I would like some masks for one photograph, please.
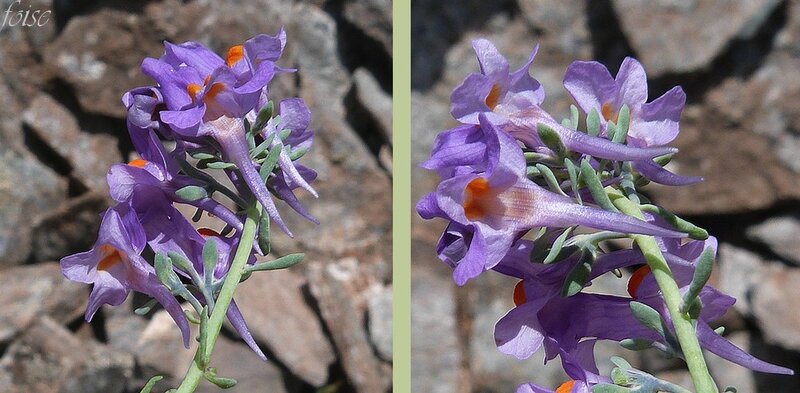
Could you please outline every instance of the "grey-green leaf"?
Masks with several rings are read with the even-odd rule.
[[[180,198],[185,201],[190,202],[196,201],[208,197],[208,193],[206,189],[202,187],[193,185],[189,185],[181,188],[175,191],[176,195]]]

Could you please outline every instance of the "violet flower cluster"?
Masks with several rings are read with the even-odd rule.
[[[449,222],[436,247],[440,259],[452,267],[455,283],[462,285],[489,270],[520,279],[513,293],[516,306],[496,323],[495,340],[499,351],[523,360],[544,349],[546,361],[559,357],[570,380],[556,389],[530,383],[519,386],[518,392],[588,392],[599,387],[623,389],[594,391],[638,391],[646,383],[666,383],[640,371],[620,368],[611,377],[599,375],[593,351],[596,340],[613,340],[630,349],[656,348],[671,356],[684,357],[671,315],[643,251],[637,246],[611,252],[603,245],[609,240],[645,235],[653,236],[683,297],[683,308],[695,325],[700,347],[746,368],[767,373],[792,374],[791,370],[756,359],[727,340],[711,327],[734,304],[735,299],[706,284],[718,244],[704,230],[647,201],[637,190],[650,182],[676,186],[698,183],[702,178],[676,175],[663,167],[678,149],[666,146],[678,136],[680,116],[687,97],[679,86],[648,103],[647,77],[639,61],[626,57],[615,78],[601,63],[576,61],[567,68],[563,84],[575,101],[570,118],[558,123],[542,106],[545,98],[543,86],[529,74],[537,49],[520,69],[511,72],[508,62],[488,40],[479,39],[473,42],[481,72],[471,74],[452,92],[452,116],[462,124],[436,136],[430,159],[420,165],[439,174],[442,179],[437,188],[418,202],[417,211],[424,219],[441,218]],[[605,295],[585,291],[597,277],[635,267],[626,294]],[[625,202],[643,212],[639,218],[621,211]],[[597,230],[573,232],[578,227]]]
[[[294,194],[299,187],[317,196],[310,184],[317,174],[297,161],[311,148],[313,133],[309,128],[311,113],[301,98],[282,99],[276,106],[270,99],[269,83],[275,75],[295,71],[276,66],[286,44],[286,33],[282,30],[275,36],[259,35],[229,49],[224,59],[196,41],[176,45],[165,41],[165,53],[159,58],[146,58],[142,64],[142,71],[156,82],[155,86],[135,88],[126,93],[122,100],[128,111],[128,131],[140,158],[111,167],[107,177],[110,193],[116,204],[104,213],[97,241],[91,250],[62,258],[61,265],[64,275],[71,280],[93,284],[85,316],[89,322],[103,304],[119,306],[133,290],[153,299],[137,312],[148,312],[157,302],[170,314],[182,333],[184,345],[188,348],[191,336],[189,322],[207,321],[214,310],[238,249],[245,249],[246,265],[237,274],[243,281],[254,271],[285,268],[302,260],[302,254],[293,254],[266,262],[257,262],[257,254],[266,255],[270,252],[270,220],[292,236],[276,207],[275,198],[280,199],[301,215],[316,222]],[[248,345],[264,360],[264,355],[255,342],[234,300],[223,311],[231,324]],[[197,229],[176,208],[177,203],[197,208],[196,220],[204,213],[221,220],[226,227],[219,232],[206,228]],[[252,212],[260,212],[256,213],[257,237],[243,238],[245,223]],[[194,312],[183,311],[182,301],[188,302]]]

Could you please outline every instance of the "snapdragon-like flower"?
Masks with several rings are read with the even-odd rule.
[[[520,235],[534,227],[564,227],[580,225],[598,229],[629,233],[640,233],[666,236],[683,237],[682,233],[659,227],[625,215],[574,203],[571,199],[551,192],[537,185],[526,177],[526,164],[521,150],[514,139],[495,127],[485,116],[481,114],[480,121],[488,140],[486,154],[488,161],[485,172],[469,172],[457,175],[442,182],[435,193],[428,195],[418,206],[418,211],[424,218],[443,217],[458,223],[472,231],[472,239],[464,259],[457,264],[454,273],[455,280],[460,285],[497,264]]]
[[[155,80],[163,100],[164,110],[156,110],[155,116],[170,129],[173,136],[200,150],[218,151],[224,159],[234,164],[241,175],[238,180],[245,183],[270,216],[288,235],[292,234],[280,216],[264,181],[259,174],[258,164],[251,158],[244,118],[255,110],[270,81],[277,72],[292,71],[281,69],[275,65],[283,50],[286,40],[285,32],[281,30],[277,36],[258,35],[242,44],[230,48],[225,60],[201,44],[193,41],[178,45],[166,43],[166,52],[158,59],[146,58],[142,65],[143,72]],[[314,176],[306,171],[305,177],[292,163],[288,156],[282,153],[280,157],[283,180],[276,182],[280,185],[286,184],[282,191],[287,198],[298,185],[317,195],[308,183]],[[299,138],[305,135],[309,117],[307,109],[294,102],[287,106],[287,118],[295,121],[292,137]],[[307,217],[311,218],[292,195],[288,200],[293,207]],[[143,103],[143,112],[150,108],[149,100]]]
[[[613,78],[605,66],[595,61],[576,61],[569,66],[564,77],[564,86],[581,109],[587,114],[595,110],[601,117],[601,133],[605,134],[609,122],[618,123],[620,110],[626,105],[630,111],[630,122],[627,136],[629,145],[641,147],[663,146],[673,141],[679,133],[679,120],[686,101],[686,95],[680,86],[676,86],[651,102],[647,103],[648,93],[647,78],[644,68],[637,60],[628,57],[623,60],[616,78]],[[668,185],[689,185],[703,180],[699,177],[680,176],[666,170],[649,159],[635,161],[634,165],[644,176],[653,181]]]
[[[480,74],[472,73],[452,92],[452,116],[463,123],[478,124],[478,116],[483,113],[490,122],[494,123],[531,148],[544,145],[538,135],[538,124],[546,125],[554,130],[568,149],[602,158],[618,160],[648,159],[676,152],[676,149],[659,147],[651,148],[640,148],[614,143],[605,138],[595,137],[564,127],[541,108],[544,97],[544,91],[539,82],[532,78],[528,73],[538,48],[534,49],[527,63],[516,72],[510,73],[507,59],[501,55],[495,46],[487,40],[479,39],[472,42],[482,70]]]
[[[60,263],[63,273],[68,279],[79,282],[93,284],[86,312],[86,320],[90,321],[101,305],[106,304],[114,306],[122,304],[132,290],[154,297],[172,317],[182,332],[184,345],[189,346],[190,332],[188,322],[179,303],[170,292],[159,280],[153,267],[140,256],[147,242],[144,230],[133,212],[125,205],[120,205],[107,210],[103,217],[97,241],[91,250],[63,258]]]

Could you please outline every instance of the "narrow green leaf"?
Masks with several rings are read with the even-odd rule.
[[[196,325],[200,325],[201,321],[198,317],[198,316],[194,311],[190,310],[185,310],[184,308],[183,312],[185,316],[189,322]]]
[[[206,189],[202,187],[193,185],[189,185],[181,188],[175,191],[175,193],[178,197],[187,202],[191,202],[208,197],[208,193]]]
[[[201,365],[204,367],[210,362],[211,350],[209,347],[209,334],[208,330],[209,318],[209,313],[208,306],[204,305],[200,314],[199,329],[198,339],[199,343],[198,354]]]
[[[566,240],[569,236],[574,228],[575,227],[567,227],[561,235],[559,235],[553,243],[551,247],[549,252],[542,263],[547,264],[554,262],[557,258],[561,252],[564,244]]]
[[[610,376],[613,383],[617,385],[621,385],[626,386],[631,385],[633,381],[629,377],[626,371],[618,367],[612,369]]]
[[[291,161],[295,161],[301,158],[308,152],[308,148],[306,147],[302,147],[300,148],[295,149],[289,154]]]
[[[227,169],[237,169],[236,165],[232,163],[226,162],[208,162],[210,163],[206,163],[206,167],[212,169],[218,169],[222,170]]]
[[[557,132],[552,128],[544,124],[539,123],[537,128],[538,134],[543,143],[551,150],[560,156],[565,156],[567,152],[567,149],[561,140]]]
[[[623,358],[616,356],[612,356],[610,359],[612,363],[613,363],[618,367],[623,370],[630,370],[634,368]]]
[[[690,238],[697,240],[703,240],[707,239],[709,235],[706,230],[686,220],[659,206],[649,204],[645,204],[641,206],[643,211],[656,214],[663,218],[671,225],[677,229],[677,230],[688,234]]]
[[[714,329],[715,333],[717,333],[719,335],[723,335],[726,329],[724,326],[717,327],[719,328]]]
[[[612,141],[618,143],[625,143],[626,138],[629,130],[630,115],[630,111],[627,105],[623,105],[619,112],[616,130],[613,137]]]
[[[288,138],[292,131],[291,129],[283,129],[278,133],[278,137],[280,140],[284,140]]]
[[[204,152],[195,152],[189,154],[194,158],[198,160],[217,160],[218,158],[216,155]]]
[[[173,291],[183,286],[183,285],[172,267],[172,261],[162,253],[156,253],[154,263],[155,270],[160,281],[169,289]]]
[[[581,163],[581,178],[588,188],[593,198],[603,209],[615,212],[619,211],[613,204],[605,191],[601,181],[588,159],[584,159]]]
[[[214,238],[207,238],[202,250],[203,264],[204,271],[203,274],[203,278],[206,288],[210,290],[213,284],[214,272],[219,259],[217,240]]]
[[[653,341],[644,339],[624,339],[619,343],[622,347],[629,350],[638,351],[644,350],[652,348]]]
[[[261,165],[260,174],[262,180],[266,182],[270,174],[271,174],[275,167],[282,149],[282,146],[278,144],[273,147],[269,152],[265,160]]]
[[[590,113],[588,114],[587,119],[587,133],[592,136],[598,136],[600,133],[600,117],[598,112],[596,109],[592,109]]]
[[[164,378],[163,376],[158,375],[151,378],[150,378],[143,388],[141,389],[140,393],[150,393],[153,388],[156,384],[158,382]]]
[[[219,377],[213,374],[207,373],[203,375],[207,380],[222,389],[228,389],[233,387],[238,383],[234,378]]]
[[[260,263],[253,265],[249,265],[245,267],[245,271],[248,272],[285,269],[295,265],[301,262],[304,258],[304,253],[295,253],[293,254],[289,254],[271,261]]]
[[[735,387],[731,386],[728,386],[724,389],[723,393],[737,393],[737,389]]]
[[[193,272],[194,268],[191,262],[182,255],[171,250],[167,255],[169,259],[172,263],[175,266],[179,269],[187,273]]]
[[[140,307],[139,307],[134,310],[134,313],[138,315],[143,316],[149,313],[152,309],[158,303],[156,299],[151,299],[144,305]]]
[[[570,129],[577,130],[579,123],[579,112],[578,108],[574,105],[570,105],[570,117],[571,125]]]
[[[274,103],[270,100],[259,112],[256,118],[256,120],[251,130],[254,135],[260,134],[273,114],[274,107]]]
[[[592,393],[628,393],[632,391],[627,388],[621,386],[609,384],[597,384],[592,387]]]
[[[579,204],[583,204],[581,196],[579,190],[580,186],[579,181],[579,169],[573,161],[568,158],[564,159],[564,164],[567,170],[570,179],[571,187],[573,193]]]
[[[261,215],[258,228],[258,232],[257,237],[259,246],[263,254],[266,255],[270,253],[271,249],[270,221],[269,215],[265,212]]]
[[[704,250],[696,266],[694,274],[688,290],[684,295],[681,310],[683,312],[687,312],[690,306],[694,303],[702,289],[710,278],[712,272],[714,259],[715,259],[715,250],[710,247]]]
[[[561,188],[558,181],[550,168],[542,164],[537,163],[536,167],[543,176],[549,187],[552,191],[564,196],[567,196],[565,192]]]
[[[588,278],[591,272],[594,257],[593,253],[587,250],[584,250],[578,263],[570,272],[565,281],[562,291],[562,296],[569,297],[579,293],[585,286]]]
[[[660,315],[657,310],[643,303],[635,301],[631,301],[630,305],[635,317],[646,326],[660,334],[663,337],[665,337],[665,331],[663,327],[663,323]]]

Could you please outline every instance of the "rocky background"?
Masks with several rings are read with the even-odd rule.
[[[705,183],[681,188],[649,188],[652,199],[706,228],[720,239],[722,245],[713,284],[739,299],[733,311],[723,321],[729,339],[762,358],[800,371],[800,144],[800,0],[663,0],[463,1],[450,7],[436,0],[412,0],[413,164],[426,159],[435,134],[456,124],[449,115],[449,93],[467,74],[478,70],[470,39],[487,36],[509,57],[513,70],[524,63],[536,43],[542,44],[531,73],[546,86],[546,105],[559,119],[566,115],[571,100],[560,83],[567,65],[575,59],[598,59],[615,73],[624,56],[636,56],[644,65],[650,79],[651,100],[678,83],[688,92],[688,103],[682,118],[682,133],[674,145],[681,148],[672,169],[682,174],[705,176]],[[493,324],[513,306],[511,295],[514,281],[491,273],[459,289],[451,282],[451,270],[436,258],[434,248],[444,223],[440,221],[425,222],[414,215],[412,276],[413,392],[510,392],[520,383],[532,380],[555,388],[567,379],[556,360],[543,368],[540,357],[522,363],[498,353],[493,342]],[[753,373],[709,355],[710,368],[720,384],[737,386],[739,392],[800,392],[800,378]],[[633,364],[689,387],[688,375],[675,360],[666,360],[656,353],[633,353],[614,345],[599,346],[601,370],[610,370],[609,355],[622,355]],[[435,187],[436,176],[417,169],[413,170],[413,195],[416,200]],[[627,280],[611,279],[597,286],[605,292],[624,290]]]
[[[222,375],[240,380],[235,392],[383,392],[391,390],[391,268],[391,3],[387,0],[317,0],[309,3],[286,0],[190,1],[162,0],[147,1],[21,0],[13,10],[52,10],[51,20],[42,27],[5,26],[0,32],[0,279],[4,301],[0,302],[0,392],[138,392],[150,375],[168,375],[154,391],[162,392],[182,377],[195,351],[184,350],[173,321],[162,311],[141,318],[131,312],[144,301],[136,296],[119,308],[103,308],[89,325],[82,320],[90,287],[65,281],[56,262],[60,257],[91,248],[99,226],[100,214],[110,203],[104,177],[110,165],[133,157],[120,98],[127,89],[153,83],[138,70],[144,56],[157,57],[163,52],[162,41],[180,42],[197,39],[221,53],[257,33],[273,34],[286,25],[289,41],[281,66],[298,68],[301,72],[274,80],[271,94],[278,99],[299,95],[312,107],[316,142],[304,161],[321,174],[315,184],[321,198],[304,198],[305,203],[322,224],[317,227],[296,217],[290,220],[297,239],[275,234],[275,255],[306,251],[306,263],[291,270],[255,275],[243,285],[237,299],[254,335],[271,360],[264,364],[227,328],[217,346],[213,362]],[[216,387],[206,383],[199,391],[216,391]],[[0,4],[5,11],[11,1]],[[282,216],[293,216],[287,208]]]

